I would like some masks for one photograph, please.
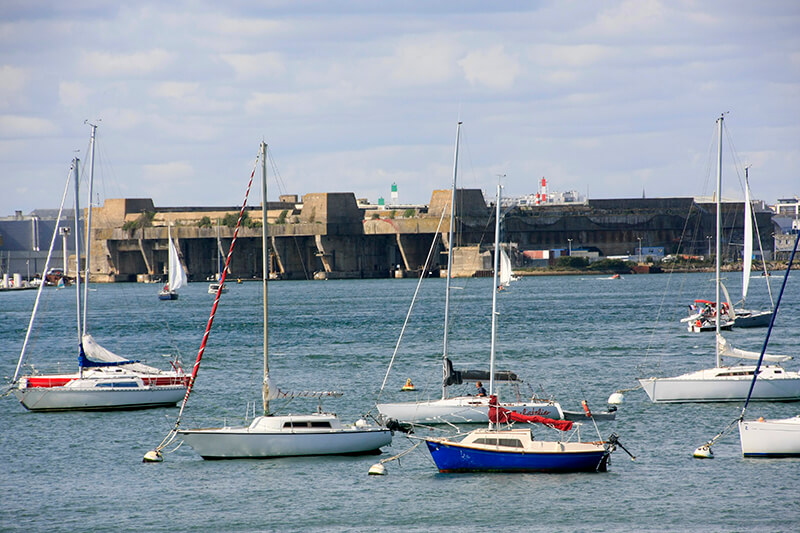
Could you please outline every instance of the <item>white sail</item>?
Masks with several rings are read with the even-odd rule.
[[[745,351],[734,347],[721,335],[717,335],[717,339],[719,352],[721,356],[751,360],[758,360],[760,356],[760,352]],[[764,358],[765,361],[776,362],[784,362],[792,359],[793,356],[768,354],[765,353]]]
[[[187,276],[183,268],[177,250],[171,237],[171,231],[168,229],[169,251],[169,258],[168,262],[169,276],[169,289],[172,291],[176,291],[188,282]]]
[[[742,299],[743,305],[746,300],[750,279],[752,265],[753,245],[753,230],[752,209],[750,201],[750,194],[749,187],[746,183],[745,190],[744,219],[744,234],[743,257],[743,270]]]
[[[502,286],[507,287],[512,280],[512,268],[510,259],[504,248],[500,248],[500,255],[499,280]]]

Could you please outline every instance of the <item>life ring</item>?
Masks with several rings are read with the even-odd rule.
[[[702,327],[702,323],[701,320],[698,319],[696,322],[696,327]]]

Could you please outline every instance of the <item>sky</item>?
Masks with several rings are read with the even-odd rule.
[[[72,157],[86,158],[90,129],[87,120],[98,125],[94,201],[102,203],[105,198],[152,198],[156,206],[234,206],[240,204],[262,139],[268,143],[272,159],[270,200],[284,193],[351,192],[376,204],[397,183],[400,203],[429,203],[432,190],[450,188],[457,121],[462,121],[458,185],[492,192],[500,178],[506,197],[535,193],[543,176],[552,191],[574,190],[591,198],[641,198],[709,195],[713,193],[717,118],[725,112],[723,196],[741,200],[743,168],[748,164],[753,197],[769,202],[800,194],[800,2],[735,0],[504,1],[208,1],[140,2],[3,0],[0,4],[0,189],[0,216],[59,206]]]

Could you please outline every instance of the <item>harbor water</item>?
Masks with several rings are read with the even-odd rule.
[[[0,531],[480,531],[796,531],[800,522],[800,459],[742,459],[736,429],[714,445],[714,460],[694,460],[691,453],[737,418],[741,403],[653,405],[642,390],[629,390],[615,420],[597,422],[603,439],[616,432],[636,461],[618,449],[606,474],[439,474],[423,446],[387,465],[388,476],[368,476],[370,465],[407,449],[415,443],[399,433],[381,456],[204,461],[186,445],[166,454],[163,464],[142,464],[143,454],[157,445],[174,424],[178,408],[120,412],[31,413],[9,395],[0,403]],[[711,274],[624,275],[621,281],[602,276],[526,277],[498,295],[498,368],[513,370],[526,382],[522,392],[558,399],[564,409],[578,411],[583,399],[595,410],[605,410],[607,397],[617,389],[635,389],[637,376],[673,375],[714,365],[714,333],[690,334],[679,321],[694,298],[714,299]],[[322,403],[349,424],[372,412],[416,285],[416,279],[270,283],[270,378],[283,390],[337,390],[345,395]],[[99,343],[121,355],[168,368],[168,354],[179,353],[185,369],[194,362],[213,301],[205,282],[184,286],[177,301],[158,301],[158,285],[131,284],[91,285],[87,328]],[[260,282],[231,283],[223,296],[182,428],[242,424],[260,402],[262,315]],[[425,279],[381,400],[396,401],[440,397],[444,279]],[[489,366],[491,279],[456,280],[452,298],[449,352],[456,367]],[[75,370],[77,337],[74,288],[46,289],[26,360],[39,370]],[[0,293],[0,363],[4,376],[12,377],[36,293]],[[784,366],[799,368],[800,278],[790,277],[768,351],[797,356]],[[755,403],[747,417],[786,417],[800,413],[800,403]],[[763,328],[727,332],[733,346],[759,352],[767,329]],[[748,300],[751,307],[769,306],[765,283],[754,275]],[[315,411],[317,400],[296,399],[289,404],[272,402],[283,414]],[[596,439],[595,427],[587,421],[580,430],[584,439]],[[538,440],[557,437],[548,428],[534,430]],[[399,392],[408,377],[418,389],[415,393]],[[733,294],[740,281],[731,273],[725,283]],[[777,273],[770,279],[776,296],[783,275]]]

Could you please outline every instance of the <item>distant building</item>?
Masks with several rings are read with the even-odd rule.
[[[782,215],[796,218],[800,218],[800,198],[793,196],[795,197],[779,199],[775,205],[769,207],[778,215]]]
[[[47,255],[56,225],[58,209],[38,209],[25,216],[20,210],[11,216],[0,217],[0,274],[10,274],[18,273],[31,278],[37,273],[43,273]],[[74,224],[74,211],[64,209],[59,227],[62,229],[55,242],[50,264],[50,268],[64,268],[64,242],[66,241],[67,257],[75,250],[75,237],[72,231]]]

